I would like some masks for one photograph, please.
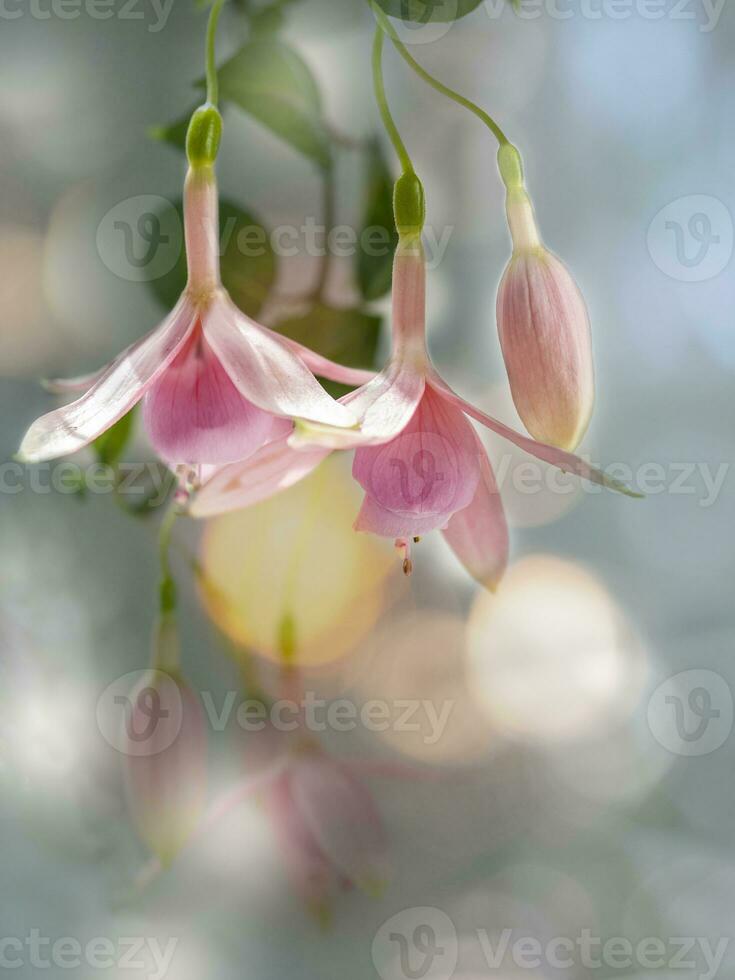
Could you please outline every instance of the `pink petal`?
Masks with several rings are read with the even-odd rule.
[[[398,248],[394,262],[392,299],[393,303],[392,327],[393,349],[390,362],[384,371],[363,387],[345,397],[342,402],[360,418],[359,431],[337,431],[299,423],[292,439],[293,446],[319,445],[343,449],[382,444],[397,436],[409,422],[423,395],[426,372],[429,366],[425,343],[425,261],[420,243]]]
[[[174,310],[164,322],[143,340],[130,348],[119,358],[112,362],[88,391],[75,402],[51,412],[35,421],[26,434],[19,450],[19,456],[30,463],[51,459],[74,452],[89,444],[128,412],[141,398],[174,358],[185,342],[195,322],[196,311],[184,296]]]
[[[429,381],[432,387],[453,404],[460,408],[468,415],[530,454],[567,472],[571,472],[584,479],[632,497],[642,496],[632,491],[622,483],[589,464],[579,457],[564,450],[538,442],[519,433],[483,412],[456,394],[433,369]]]
[[[467,506],[472,500],[479,480],[478,441],[464,414],[428,387],[412,418],[399,436],[384,445],[357,449],[353,466],[353,475],[371,499],[382,509],[402,516],[407,533],[423,533],[433,527],[443,527],[449,515]],[[427,523],[426,519],[434,517],[434,524]]]
[[[329,425],[350,426],[356,422],[353,414],[326,393],[303,362],[282,338],[251,320],[239,311],[226,295],[221,295],[203,314],[203,325],[206,338],[235,385],[243,396],[265,411],[287,417],[299,417]]]
[[[146,393],[143,408],[143,418],[151,443],[160,457],[171,465],[187,463],[224,464],[249,457],[268,439],[274,417],[250,403],[239,392],[209,346],[199,326],[190,336],[186,344]]]
[[[307,822],[303,817],[293,797],[292,787],[294,766],[274,782],[266,802],[287,868],[295,887],[303,900],[313,905],[322,906],[328,898],[333,878],[332,868]]]
[[[359,386],[370,382],[377,376],[375,371],[346,367],[318,354],[302,344],[288,338],[284,338],[288,345],[315,375],[348,385]]]
[[[189,511],[192,517],[201,518],[244,508],[269,497],[293,485],[313,471],[330,452],[324,449],[302,452],[291,449],[287,443],[292,426],[286,422],[287,431],[263,447],[244,462],[230,464],[217,470],[202,486],[190,504]]]
[[[352,774],[346,766],[315,753],[301,756],[292,771],[291,784],[294,803],[322,851],[342,873],[357,885],[370,889],[378,886],[387,878],[386,857],[386,843],[382,822],[372,797],[363,783]]]
[[[441,514],[418,515],[398,513],[385,509],[373,498],[366,495],[353,525],[354,531],[369,533],[388,538],[410,538],[428,533],[434,530],[445,528],[452,516],[452,511]]]
[[[382,444],[389,441],[400,433],[410,421],[424,393],[425,381],[423,374],[416,371],[404,369],[399,362],[393,362],[387,369],[379,374],[368,384],[347,395],[341,400],[360,420],[360,429],[341,430],[330,426],[318,426],[298,421],[290,443],[294,448],[321,446],[333,449],[347,449]]]
[[[109,364],[91,373],[70,378],[54,379],[45,379],[41,382],[44,389],[52,394],[65,395],[71,395],[85,392],[90,388],[113,366],[117,364],[131,353],[143,341],[139,341],[128,347]]]
[[[508,562],[509,534],[501,499],[490,462],[479,439],[476,436],[481,475],[473,500],[467,507],[454,514],[443,533],[445,538],[469,573],[481,584],[494,592],[503,575]]]

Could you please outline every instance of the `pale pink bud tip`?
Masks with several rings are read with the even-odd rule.
[[[515,405],[522,421],[534,439],[570,451],[576,449],[588,426],[594,403],[594,376],[589,319],[583,298],[571,275],[562,262],[542,246],[516,249],[500,284],[497,303],[497,318],[500,341]]]

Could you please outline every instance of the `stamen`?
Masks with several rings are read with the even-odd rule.
[[[201,484],[201,464],[180,464],[176,469],[176,474],[179,482],[174,497],[176,503],[180,506],[184,507],[187,505],[190,498],[199,488]]]
[[[407,538],[398,538],[395,542],[395,547],[404,551],[403,571],[405,576],[410,576],[413,570],[413,563],[411,559],[411,540]]]

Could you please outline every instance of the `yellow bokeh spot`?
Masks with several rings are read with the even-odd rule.
[[[288,623],[290,662],[305,666],[316,666],[332,662],[348,654],[370,631],[390,598],[386,580],[390,573],[398,574],[392,542],[354,531],[352,525],[360,504],[360,490],[353,484],[347,457],[334,456],[325,461],[313,475],[290,489],[252,507],[207,521],[202,548],[202,563],[205,582],[202,592],[207,611],[233,643],[275,660],[282,658],[284,623]]]

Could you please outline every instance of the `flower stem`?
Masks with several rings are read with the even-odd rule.
[[[175,611],[177,601],[175,581],[171,572],[170,561],[170,550],[173,528],[179,513],[178,505],[174,502],[166,512],[162,521],[159,532],[159,558],[161,574],[160,587],[160,613],[169,615]]]
[[[469,110],[489,128],[502,147],[510,142],[500,127],[488,113],[469,99],[460,94],[434,77],[415,60],[401,40],[394,27],[387,16],[374,0],[368,0],[379,26],[391,40],[396,49],[413,71],[433,88],[451,100]]]
[[[383,123],[398,156],[404,173],[415,173],[410,157],[393,119],[387,100],[385,91],[382,67],[382,56],[384,40],[384,29],[379,25],[376,29],[373,48],[372,64],[375,95]]]
[[[207,30],[206,47],[206,68],[207,102],[216,107],[218,103],[219,91],[215,55],[216,34],[219,17],[223,6],[226,0],[215,0],[210,12]]]

